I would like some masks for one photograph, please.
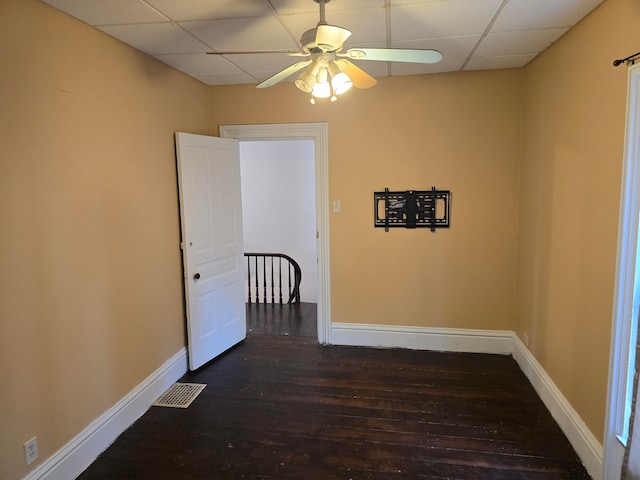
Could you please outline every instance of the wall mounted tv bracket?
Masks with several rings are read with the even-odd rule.
[[[436,228],[449,228],[450,220],[451,192],[447,190],[437,190],[435,186],[430,190],[426,191],[409,190],[405,191],[391,191],[387,188],[381,192],[374,192],[374,227],[384,228],[387,233],[391,227],[417,228],[430,228],[433,233]]]

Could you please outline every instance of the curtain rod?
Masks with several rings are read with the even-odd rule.
[[[617,59],[613,61],[613,65],[615,66],[619,66],[621,64],[626,62],[628,66],[629,65],[633,65],[640,55],[640,51],[636,53],[631,55],[625,58],[621,59]]]

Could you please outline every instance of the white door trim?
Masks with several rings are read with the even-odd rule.
[[[639,296],[636,292],[638,235],[638,217],[640,213],[640,64],[629,69],[627,100],[627,113],[619,224],[616,275],[611,342],[609,376],[604,445],[603,478],[608,479],[619,478],[624,452],[622,441],[626,442],[627,395],[628,373],[627,368],[636,336]]]
[[[241,125],[221,125],[219,129],[221,137],[242,140],[274,140],[313,139],[315,144],[316,209],[316,217],[318,236],[317,250],[318,258],[318,341],[323,344],[331,344],[331,312],[330,289],[330,259],[329,236],[328,143],[328,123],[271,124]]]

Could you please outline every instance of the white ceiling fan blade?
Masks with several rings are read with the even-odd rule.
[[[255,54],[286,54],[290,56],[308,56],[308,54],[303,52],[298,51],[286,50],[249,50],[245,51],[209,51],[205,54],[212,55],[232,55]]]
[[[327,51],[334,51],[341,47],[344,43],[351,35],[350,31],[341,27],[331,25],[321,24],[317,26],[316,40],[315,41],[317,47]]]
[[[354,48],[349,50],[342,55],[354,60],[370,60],[415,63],[436,63],[442,60],[443,56],[439,51],[435,50],[409,49],[387,49],[365,48]]]
[[[294,73],[305,67],[311,63],[311,60],[306,60],[304,61],[298,62],[282,70],[261,83],[257,85],[257,88],[265,88],[270,87],[278,83]]]
[[[378,82],[376,80],[363,70],[347,60],[341,59],[336,62],[341,70],[348,75],[356,88],[363,89],[372,87]]]

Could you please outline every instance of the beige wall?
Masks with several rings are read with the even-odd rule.
[[[22,444],[37,434],[41,460],[51,456],[185,345],[176,178],[173,132],[177,130],[208,133],[208,92],[206,86],[35,0],[1,0],[0,5],[0,134],[2,145],[0,160],[0,293],[0,479],[20,479],[37,464],[25,468]]]
[[[374,89],[349,91],[339,102],[310,105],[306,96],[289,83],[259,91],[251,86],[211,87],[212,125],[327,121],[329,125],[329,178],[330,198],[342,201],[342,212],[330,216],[332,321],[339,322],[482,329],[511,329],[515,306],[515,274],[517,211],[517,184],[523,76],[521,70],[510,70],[383,78]],[[388,187],[392,190],[427,190],[433,186],[452,190],[451,228],[432,233],[427,229],[393,229],[388,233],[373,227],[373,192]]]
[[[290,83],[259,91],[251,86],[207,87],[34,0],[1,0],[0,5],[0,129],[3,146],[0,168],[1,267],[0,272],[0,411],[5,412],[0,430],[0,479],[20,479],[33,467],[25,468],[21,443],[38,434],[41,460],[54,453],[185,345],[173,131],[217,134],[218,124],[327,121],[330,128],[330,198],[342,200],[342,213],[331,216],[332,319],[337,322],[512,330],[530,335],[532,351],[594,433],[601,439],[604,416],[624,128],[626,67],[611,67],[612,60],[639,50],[640,4],[634,0],[609,0],[526,69],[383,78],[373,90],[353,91],[335,104],[311,104]],[[439,232],[373,229],[372,192],[381,189],[429,189],[432,185],[453,191],[452,227]]]
[[[602,441],[605,415],[610,336],[612,312],[625,121],[627,70],[626,66],[612,67],[612,61],[640,50],[640,3],[636,0],[606,0],[599,8],[526,68],[526,77],[519,223],[518,294],[515,330],[521,337],[526,332],[530,338],[530,349],[595,435]]]

